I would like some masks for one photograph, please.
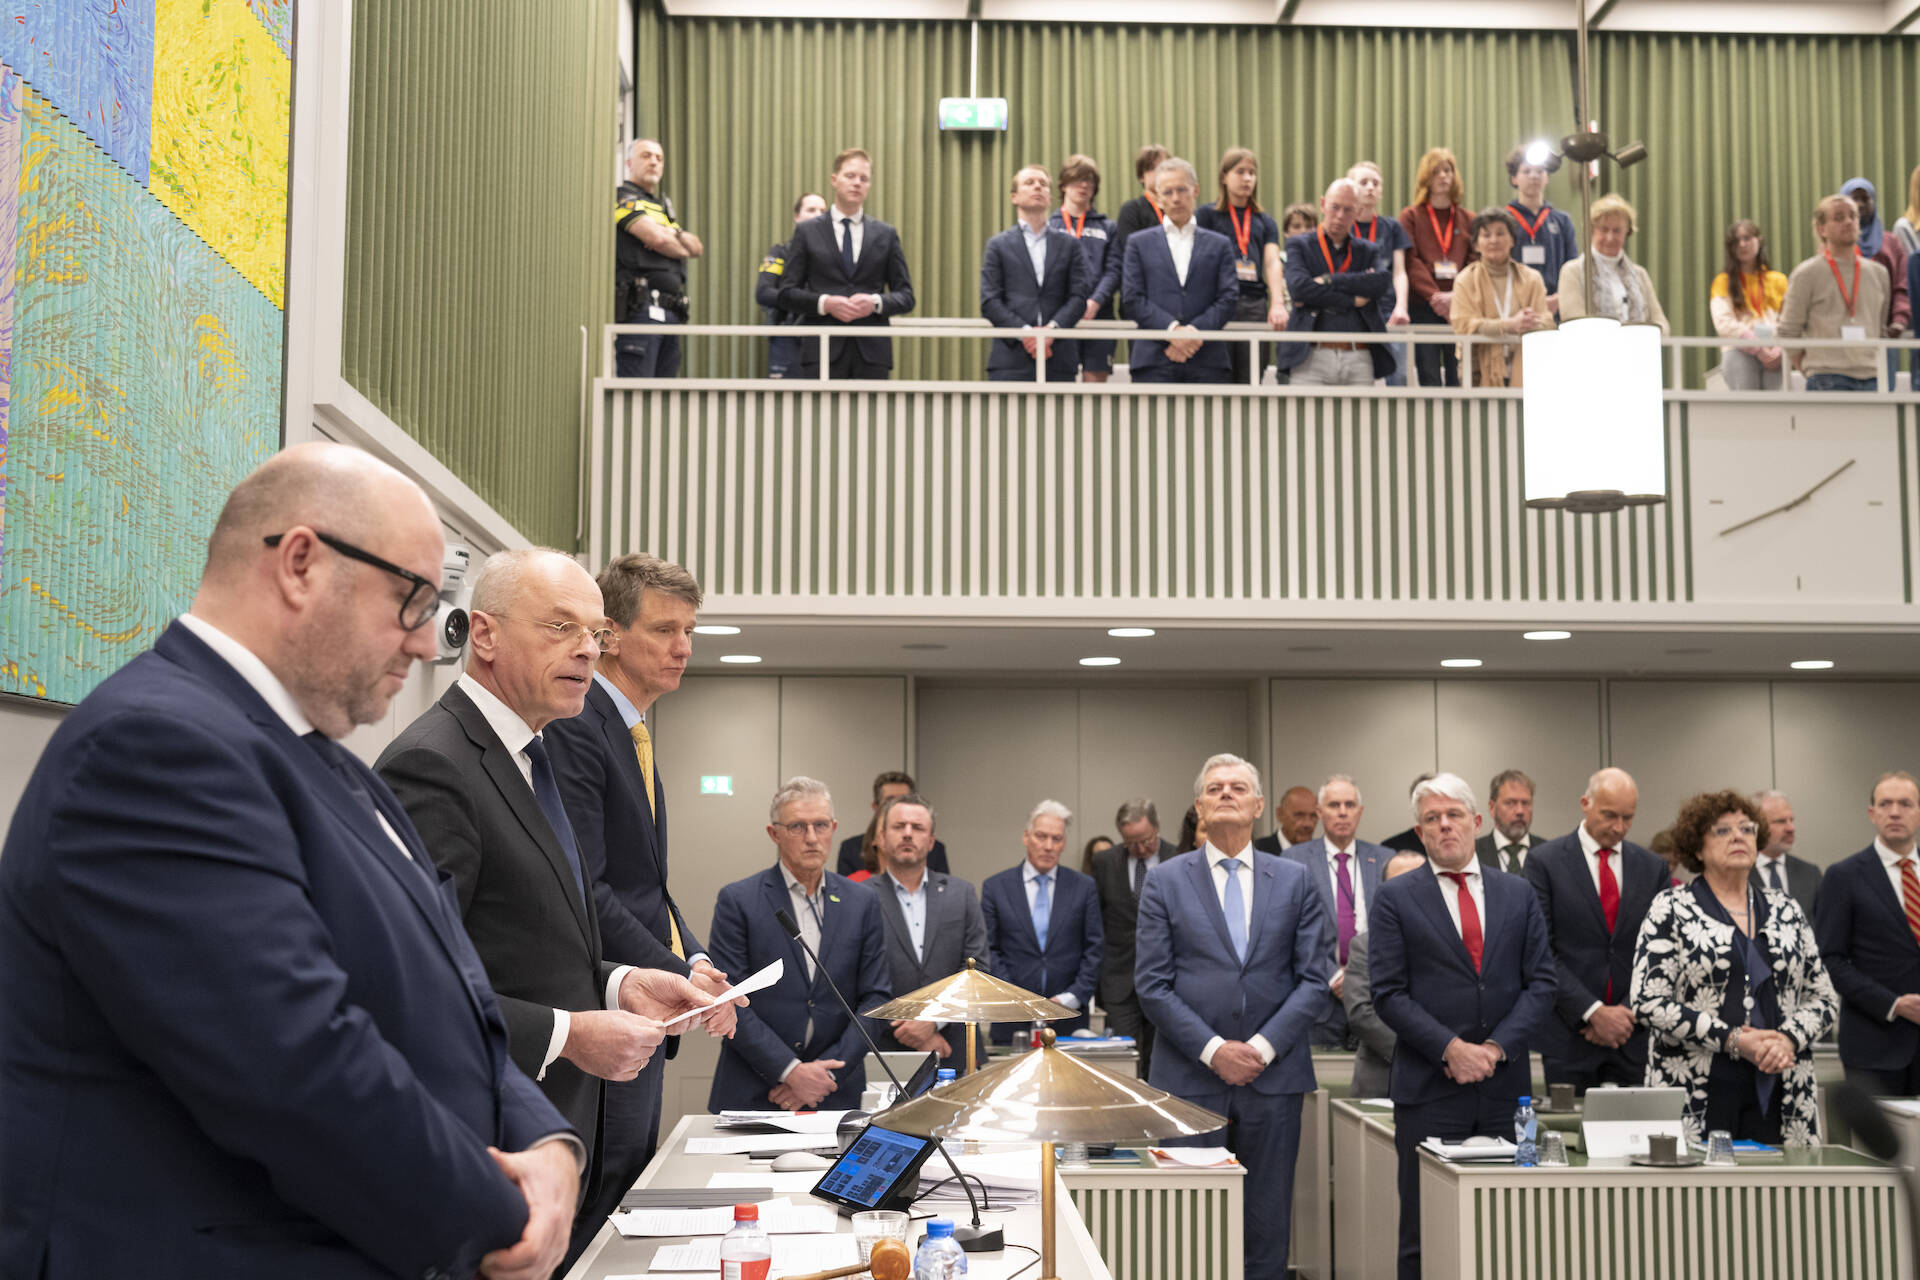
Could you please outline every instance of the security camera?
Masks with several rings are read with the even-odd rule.
[[[465,545],[449,543],[443,559],[443,575],[439,603],[433,622],[438,650],[436,662],[444,665],[459,661],[466,649],[469,633],[468,605],[471,597],[471,587],[468,581],[471,552]]]

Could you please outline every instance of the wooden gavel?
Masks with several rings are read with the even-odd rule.
[[[789,1280],[837,1280],[871,1271],[873,1280],[908,1280],[912,1270],[911,1256],[905,1243],[894,1238],[885,1238],[876,1242],[872,1249],[868,1263],[811,1273],[789,1278]]]

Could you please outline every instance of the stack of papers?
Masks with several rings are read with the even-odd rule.
[[[752,1130],[769,1128],[797,1134],[835,1134],[840,1123],[851,1112],[844,1110],[796,1112],[780,1111],[749,1111],[727,1110],[721,1112],[716,1122],[716,1129],[724,1131],[729,1129]]]
[[[1228,1147],[1189,1147],[1159,1148],[1149,1148],[1151,1154],[1161,1166],[1189,1168],[1221,1168],[1238,1166],[1238,1162]]]
[[[733,1134],[721,1136],[688,1138],[685,1149],[687,1154],[711,1155],[718,1154],[742,1154],[759,1151],[838,1151],[839,1141],[835,1133],[830,1132],[823,1134],[789,1133]]]
[[[858,1247],[851,1233],[831,1234],[781,1235],[772,1240],[772,1276],[793,1275],[860,1265]],[[713,1276],[720,1273],[720,1237],[708,1236],[686,1243],[659,1247],[649,1265],[649,1272],[702,1272]]]
[[[622,1237],[720,1236],[734,1226],[734,1210],[730,1205],[703,1209],[659,1209],[631,1210],[611,1215],[611,1220]],[[831,1206],[820,1204],[795,1205],[787,1198],[761,1202],[758,1206],[760,1227],[770,1235],[788,1235],[835,1232],[838,1216]]]
[[[1442,1158],[1454,1162],[1489,1162],[1512,1163],[1517,1153],[1517,1147],[1512,1141],[1498,1138],[1474,1137],[1459,1143],[1448,1143],[1437,1137],[1430,1137],[1422,1144]]]

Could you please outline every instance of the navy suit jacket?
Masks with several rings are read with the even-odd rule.
[[[1049,229],[1045,236],[1044,281],[1035,278],[1022,227],[1017,225],[994,236],[986,245],[980,276],[981,313],[998,328],[1053,325],[1061,329],[1073,328],[1084,316],[1086,303],[1096,282],[1077,241],[1068,231]],[[988,372],[1007,371],[1031,375],[1036,365],[1017,338],[994,341],[987,365]],[[1047,364],[1048,380],[1071,381],[1078,368],[1075,348],[1065,340],[1056,342]]]
[[[821,1109],[857,1108],[864,1092],[866,1043],[834,996],[826,978],[816,972],[810,982],[804,949],[776,920],[777,911],[792,913],[791,898],[778,864],[721,889],[707,945],[715,967],[742,979],[779,959],[785,962],[780,982],[755,994],[739,1014],[735,1036],[723,1042],[710,1093],[709,1110],[769,1108],[768,1095],[791,1060],[839,1059],[848,1065],[835,1071],[838,1088],[819,1104]],[[872,891],[829,871],[823,875],[820,955],[828,973],[857,1011],[874,1008],[893,997],[884,923]],[[887,1027],[885,1021],[868,1020],[868,1034]]]
[[[1621,889],[1615,929],[1608,933],[1598,894],[1576,831],[1533,847],[1526,856],[1522,874],[1536,889],[1548,929],[1556,965],[1556,1017],[1548,1020],[1536,1045],[1543,1054],[1582,1069],[1599,1064],[1611,1051],[1587,1041],[1579,1032],[1587,1009],[1605,998],[1611,981],[1611,1003],[1627,1005],[1639,932],[1655,895],[1671,886],[1672,876],[1664,860],[1643,847],[1622,841],[1613,867]],[[1622,1049],[1632,1061],[1644,1064],[1647,1052],[1647,1028],[1639,1025]]]
[[[1382,248],[1350,233],[1348,243],[1352,250],[1352,261],[1347,263],[1345,250],[1338,251],[1344,270],[1336,271],[1321,252],[1318,234],[1302,234],[1287,240],[1285,280],[1293,305],[1288,325],[1289,332],[1315,332],[1322,312],[1335,308],[1358,317],[1362,330],[1384,334],[1386,327],[1375,302],[1392,289],[1392,273],[1374,268]],[[1303,363],[1311,352],[1311,343],[1279,343],[1275,364],[1280,369],[1291,369]],[[1386,377],[1394,371],[1395,361],[1386,344],[1373,344],[1369,348],[1376,377]],[[1355,298],[1368,299],[1368,306],[1354,307]],[[1322,276],[1328,277],[1326,284],[1316,282]]]
[[[1456,891],[1451,881],[1443,886],[1430,865],[1407,872],[1382,885],[1369,913],[1368,940],[1369,977],[1376,1013],[1397,1035],[1389,1094],[1394,1102],[1408,1105],[1439,1101],[1469,1087],[1498,1097],[1515,1097],[1532,1092],[1529,1053],[1537,1033],[1551,1016],[1556,982],[1550,941],[1537,896],[1523,877],[1482,868],[1485,901],[1482,968],[1476,972],[1441,893]],[[1443,1072],[1444,1049],[1457,1037],[1474,1044],[1493,1041],[1503,1049],[1507,1059],[1490,1079],[1471,1086],[1458,1085]]]
[[[596,681],[590,684],[582,715],[548,724],[543,734],[593,894],[606,960],[687,975],[690,966],[670,950],[669,912],[678,926],[686,956],[695,956],[704,949],[667,889],[666,796],[656,758],[654,809],[647,805],[644,780],[629,732],[611,695]]]
[[[1066,1034],[1089,1024],[1086,1013],[1091,1007],[1104,956],[1104,932],[1097,889],[1092,877],[1062,865],[1055,868],[1046,947],[1040,946],[1027,903],[1022,864],[990,876],[981,887],[981,904],[994,975],[1045,997],[1068,992],[1080,1002],[1080,1017],[1050,1024],[1057,1033]],[[992,1029],[995,1041],[1009,1039],[1017,1023],[998,1023]]]
[[[1200,330],[1219,330],[1232,319],[1239,300],[1234,247],[1229,237],[1197,227],[1185,285],[1181,284],[1163,226],[1147,229],[1127,237],[1122,277],[1123,303],[1127,317],[1145,329],[1163,329],[1187,323]],[[1130,366],[1140,369],[1168,364],[1165,341],[1133,341],[1130,347]],[[1188,363],[1198,368],[1229,368],[1229,346],[1217,341],[1204,343]]]
[[[1266,1095],[1310,1092],[1317,1087],[1309,1050],[1310,1032],[1331,1000],[1330,925],[1302,867],[1251,849],[1252,910],[1246,963],[1237,959],[1203,848],[1181,855],[1153,870],[1144,881],[1137,922],[1135,987],[1141,1007],[1158,1032],[1149,1072],[1152,1085],[1215,1110],[1224,1110],[1229,1086],[1198,1058],[1213,1035],[1240,1042],[1261,1034],[1276,1050],[1276,1058],[1247,1088]]]
[[[526,1223],[525,1200],[487,1156],[486,1145],[517,1151],[566,1124],[508,1057],[505,1023],[446,886],[389,790],[357,760],[334,769],[201,639],[177,623],[81,703],[58,728],[26,787],[0,861],[0,1059],[0,1274],[78,1280],[125,1274],[185,1280],[216,1276],[342,1277],[472,1275],[483,1252],[513,1243]],[[347,787],[350,775],[406,846],[410,861]]]
[[[796,226],[788,250],[776,302],[800,324],[830,326],[845,323],[817,311],[822,296],[880,295],[881,310],[847,325],[857,335],[863,328],[887,326],[891,317],[913,311],[915,298],[904,252],[895,228],[868,215],[863,216],[860,250],[851,278],[845,270],[831,205],[828,211]],[[830,339],[829,357],[836,360],[849,340],[857,341],[861,357],[869,363],[891,368],[893,348],[885,336],[852,336]],[[817,369],[817,339],[801,340],[802,365]]]
[[[1838,1033],[1840,1057],[1844,1066],[1876,1070],[1904,1070],[1920,1053],[1920,1026],[1905,1019],[1886,1020],[1898,995],[1920,990],[1920,950],[1875,846],[1870,846],[1826,869],[1816,905],[1815,932],[1819,950],[1841,1002]]]
[[[1291,847],[1280,855],[1282,859],[1297,863],[1309,872],[1310,882],[1319,896],[1327,927],[1327,958],[1331,973],[1339,968],[1337,949],[1338,907],[1324,837],[1317,837]],[[1349,869],[1360,888],[1362,903],[1370,909],[1385,865],[1394,854],[1382,846],[1355,839],[1353,848],[1354,862]],[[1316,1042],[1323,1044],[1345,1043],[1347,1031],[1347,1014],[1342,1000],[1330,1000],[1328,1010],[1316,1027]]]

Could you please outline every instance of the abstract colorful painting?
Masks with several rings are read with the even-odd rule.
[[[62,112],[141,184],[148,181],[151,85],[155,64],[155,0],[41,0],[0,5],[0,58]]]

